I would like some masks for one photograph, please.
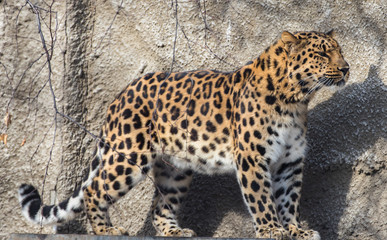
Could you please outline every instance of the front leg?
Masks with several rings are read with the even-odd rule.
[[[276,168],[272,170],[273,187],[274,197],[278,212],[279,217],[284,227],[288,230],[289,224],[291,224],[297,227],[300,227],[299,220],[299,204],[302,182],[303,161],[303,157],[299,157],[295,159],[285,159],[281,161],[284,162]]]
[[[311,230],[305,230],[301,229],[299,217],[299,208],[301,192],[302,179],[303,163],[304,159],[303,155],[295,156],[295,154],[291,154],[290,156],[283,158],[282,163],[277,168],[272,170],[273,188],[275,201],[280,219],[284,228],[288,230],[293,239],[299,239],[320,240],[320,236],[318,232]]]
[[[240,153],[235,156],[237,156],[237,174],[242,193],[246,204],[250,213],[254,220],[256,235],[257,238],[274,238],[277,240],[289,239],[288,233],[279,221],[273,195],[271,177],[267,163],[262,156],[250,157],[252,156],[244,156]]]

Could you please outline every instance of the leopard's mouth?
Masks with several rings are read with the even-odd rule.
[[[336,86],[340,86],[340,87],[345,85],[348,78],[348,74],[344,75],[331,75],[325,74],[323,77],[319,78],[319,82],[326,86],[330,86],[334,85]]]

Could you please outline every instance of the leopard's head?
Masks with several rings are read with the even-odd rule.
[[[334,31],[327,32],[329,33],[309,32],[298,32],[294,34],[287,32],[282,32],[281,40],[287,48],[288,58],[287,65],[288,73],[288,77],[294,81],[298,81],[298,84],[302,86],[304,92],[313,92],[324,86],[332,86],[330,85],[342,86],[347,82],[349,75],[349,65],[344,59],[340,47],[334,37]]]

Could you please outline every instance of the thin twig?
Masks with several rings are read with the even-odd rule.
[[[179,26],[178,19],[178,4],[177,0],[174,0],[174,3],[172,0],[172,8],[174,4],[175,6],[174,14],[175,18],[175,34],[173,44],[173,48],[172,61],[169,73],[171,73],[173,72],[173,68],[175,60],[176,44],[177,40],[178,26]]]
[[[39,10],[28,0],[26,1],[36,15],[36,20],[38,25],[38,29],[42,44],[42,47],[45,53],[47,60],[48,74],[48,78],[49,88],[52,96],[53,102],[53,107],[55,111],[54,116],[54,132],[53,139],[49,155],[49,160],[47,163],[44,177],[42,185],[42,198],[43,198],[45,182],[47,177],[48,173],[49,166],[52,160],[52,157],[53,149],[55,145],[56,134],[57,128],[57,115],[58,111],[56,103],[56,99],[55,92],[54,92],[51,79],[52,75],[51,56],[47,47],[44,35],[41,28],[41,23],[40,19],[41,19]],[[51,27],[49,30],[50,30],[51,33]],[[54,0],[52,3],[53,4]],[[51,8],[52,4],[50,7]]]
[[[105,32],[102,37],[95,49],[94,54],[96,56],[98,56],[97,51],[101,46],[103,41],[110,31],[118,15],[123,7],[123,0],[121,0],[121,2],[119,6],[118,5],[118,9],[115,14],[110,24]]]

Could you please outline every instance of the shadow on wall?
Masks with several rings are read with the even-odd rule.
[[[352,176],[352,167],[361,154],[375,144],[377,139],[387,137],[385,112],[387,105],[386,87],[378,76],[377,67],[371,66],[366,80],[361,83],[351,85],[336,93],[331,99],[316,106],[309,114],[309,121],[310,125],[308,136],[310,147],[306,163],[301,208],[301,218],[306,220],[311,228],[319,231],[323,239],[337,239],[339,222],[346,206],[345,202]],[[212,177],[200,175],[195,177],[188,197],[179,215],[181,225],[192,229],[200,236],[213,236],[225,215],[231,212],[235,212],[245,218],[250,218],[242,198],[235,176],[218,176]],[[143,227],[137,235],[155,235],[149,215]],[[235,232],[242,237],[254,237],[252,223],[250,232]],[[250,225],[248,223],[239,223],[238,226]]]
[[[387,120],[386,116],[387,106],[387,88],[378,75],[378,68],[371,64],[367,79],[361,83],[351,85],[338,92],[329,100],[316,106],[309,114],[309,121],[310,125],[308,131],[309,146],[308,157],[306,162],[301,206],[301,214],[309,223],[312,228],[320,231],[323,239],[338,239],[338,228],[340,220],[347,205],[346,200],[353,173],[353,167],[361,155],[367,150],[374,145],[379,138],[387,138]],[[371,206],[357,206],[361,208],[367,208]]]
[[[357,84],[353,84],[334,94],[332,98],[327,101],[320,104],[310,111],[308,120],[310,124],[308,131],[309,146],[308,161],[311,166],[317,166],[324,168],[337,164],[352,164],[355,159],[362,153],[373,145],[377,139],[387,137],[386,113],[387,107],[387,88],[378,75],[378,69],[371,64],[367,78],[364,82]]]
[[[178,215],[178,220],[182,228],[189,228],[195,231],[200,236],[213,236],[226,214],[234,212],[240,215],[244,218],[251,218],[245,206],[235,175],[226,175],[212,176],[196,174],[193,180],[187,197]],[[147,218],[142,228],[136,235],[143,236],[155,235],[156,232],[151,223],[151,213],[149,210]],[[251,230],[238,237],[254,237],[254,231],[252,221],[251,223],[251,227],[247,230]],[[241,224],[236,224],[237,228]],[[230,223],[235,225],[235,222]]]

